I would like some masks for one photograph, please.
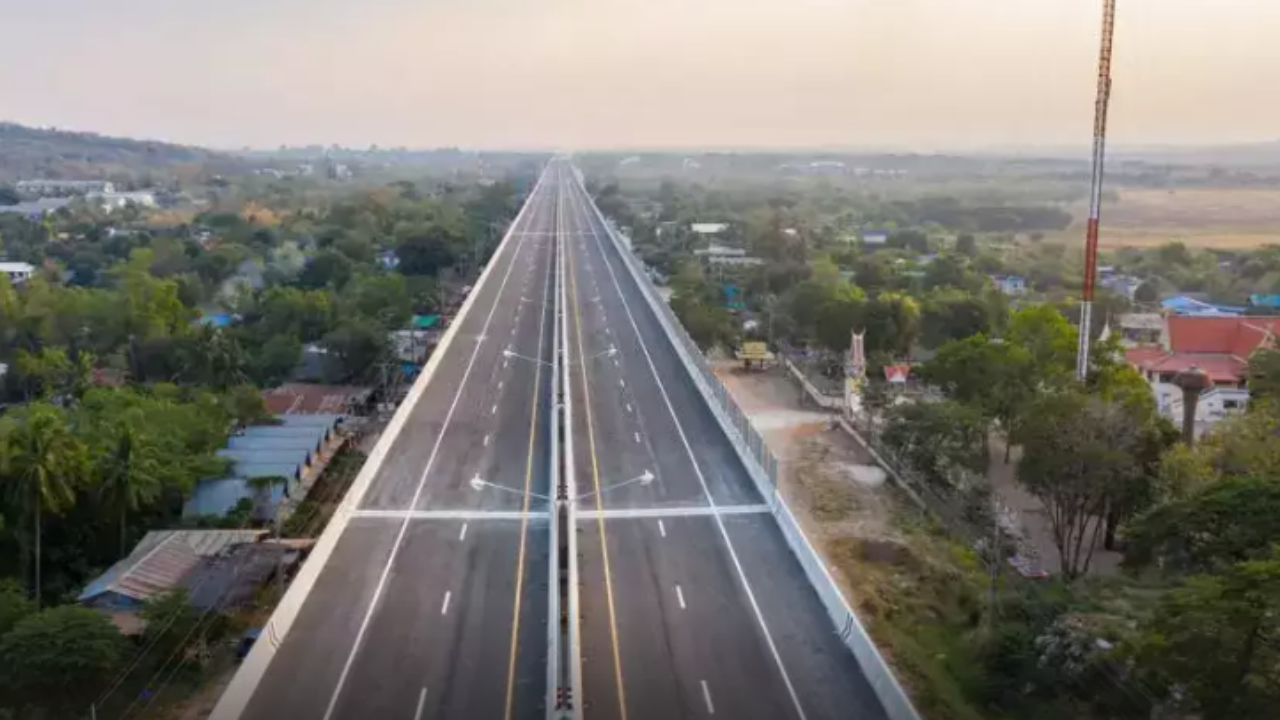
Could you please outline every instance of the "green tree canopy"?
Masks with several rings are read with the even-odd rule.
[[[119,670],[127,652],[127,643],[105,615],[97,611],[75,605],[66,605],[26,616],[0,639],[0,684],[5,690],[0,703],[16,709],[21,716],[38,716],[39,710],[82,713]],[[33,715],[22,715],[24,710],[32,711]]]

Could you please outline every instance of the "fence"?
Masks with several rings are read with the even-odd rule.
[[[920,720],[918,714],[859,619],[836,584],[824,562],[805,535],[800,525],[777,489],[778,460],[711,368],[701,351],[685,331],[667,303],[659,296],[639,260],[630,252],[626,243],[608,221],[593,207],[602,225],[606,227],[613,246],[629,270],[633,280],[650,306],[709,407],[742,460],[745,468],[761,495],[770,505],[781,532],[827,612],[841,639],[854,655],[890,720]]]

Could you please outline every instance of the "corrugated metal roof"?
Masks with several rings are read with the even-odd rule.
[[[228,442],[228,450],[264,450],[271,451],[302,450],[313,451],[319,447],[323,437],[312,434],[298,434],[294,435],[288,435],[265,437],[259,435],[231,437]]]
[[[255,542],[266,532],[261,530],[166,530],[149,532],[130,554],[88,585],[77,599],[83,603],[107,593],[115,593],[139,602],[177,587],[198,567],[205,558],[216,556],[236,545]]]
[[[184,506],[183,517],[211,516],[223,516],[245,498],[254,502],[254,518],[267,519],[273,517],[275,509],[285,496],[285,489],[279,485],[273,485],[269,492],[256,490],[251,486],[248,477],[233,477],[202,481],[198,483],[191,497]],[[266,473],[255,477],[264,477],[280,473]]]
[[[237,475],[247,477],[256,476],[239,469],[244,465],[279,465],[294,468],[287,476],[290,476],[306,463],[310,455],[309,451],[304,449],[296,449],[249,448],[251,449],[222,449],[217,451],[217,456],[231,459],[234,463],[233,472]]]

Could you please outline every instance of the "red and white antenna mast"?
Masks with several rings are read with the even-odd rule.
[[[1111,86],[1111,67],[1116,0],[1103,0],[1103,21],[1097,83],[1097,95],[1095,104],[1092,181],[1085,253],[1085,264],[1077,365],[1077,377],[1083,381],[1088,373],[1091,325],[1097,270],[1097,258],[1105,159],[1107,120]]]

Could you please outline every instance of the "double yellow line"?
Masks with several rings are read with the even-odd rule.
[[[590,395],[582,336],[580,307],[573,265],[573,254],[569,251],[566,258],[568,265],[568,281],[572,299],[575,331],[577,343],[587,430],[599,536],[602,554],[615,676],[619,708],[619,718],[627,720],[627,714],[624,685],[622,676],[615,606],[612,587],[607,538],[603,509],[600,477],[595,438]],[[568,239],[563,247],[568,248]]]

